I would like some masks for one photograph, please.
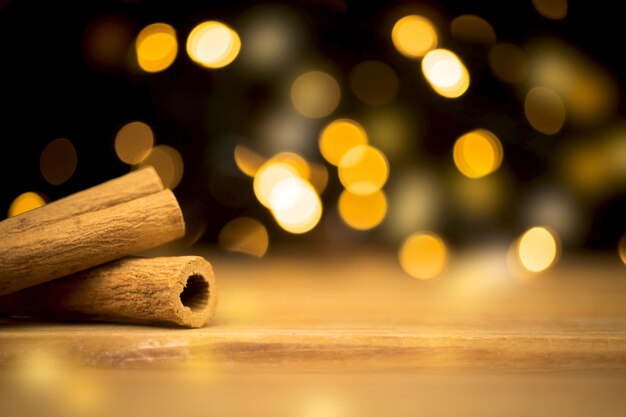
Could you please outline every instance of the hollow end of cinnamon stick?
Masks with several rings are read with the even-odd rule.
[[[74,319],[143,323],[196,328],[205,326],[214,315],[217,301],[217,290],[212,266],[204,258],[196,256],[144,258],[126,258],[20,291],[0,298],[0,313],[16,316]]]
[[[196,328],[205,326],[214,315],[217,301],[217,290],[213,271],[211,266],[204,258],[191,256],[187,257],[179,257],[161,258],[165,262],[172,262],[180,265],[180,272],[170,278],[173,285],[170,304],[173,308],[171,314],[164,312],[162,318],[157,318],[157,322],[180,325],[179,326]]]

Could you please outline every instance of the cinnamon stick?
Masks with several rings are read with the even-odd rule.
[[[84,213],[73,217],[30,225],[23,232],[3,235],[0,241],[0,296],[98,265],[158,246],[183,236],[185,228],[181,210],[172,191],[166,190],[96,211]]]
[[[201,327],[207,324],[214,314],[217,299],[214,275],[211,266],[204,258],[195,256],[165,257],[148,259],[138,258],[127,258],[103,265],[11,294],[0,298],[0,312],[7,314],[34,317],[109,320],[161,324],[171,324],[187,327]]]
[[[164,187],[158,174],[152,166],[143,168],[55,201],[38,208],[0,222],[0,236],[7,238],[10,234],[22,233],[36,226],[40,226],[84,213],[96,211],[162,191]]]

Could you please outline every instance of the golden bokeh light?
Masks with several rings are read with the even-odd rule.
[[[59,396],[60,404],[60,409],[64,410],[64,415],[81,416],[96,415],[105,405],[110,398],[108,388],[100,373],[92,369],[82,368],[70,370],[66,379],[64,377],[61,385],[62,389]]]
[[[257,142],[260,146],[259,150],[267,154],[274,154],[281,151],[287,150],[304,153],[311,151],[308,148],[311,139],[316,133],[319,128],[317,120],[304,117],[292,108],[282,105],[280,109],[270,110],[265,116],[260,119],[256,129],[258,133]]]
[[[399,252],[399,259],[402,269],[411,276],[418,279],[431,279],[440,275],[446,266],[447,260],[447,249],[443,240],[438,236],[432,233],[426,232],[417,232],[408,237],[401,246]]]
[[[221,308],[220,309],[220,316],[230,323],[238,323],[245,324],[254,318],[266,317],[266,308],[267,304],[258,296],[258,292],[245,288],[238,288],[237,291],[223,293],[220,297]],[[213,366],[214,372],[213,377],[221,375],[214,371],[220,371],[223,364],[223,359],[214,358],[211,364],[207,364],[209,369]],[[207,375],[211,377],[211,371],[205,372],[201,371],[200,376],[205,379]],[[192,362],[188,370],[198,370],[197,364]],[[198,359],[205,360],[206,355],[199,357],[195,357],[194,362]]]
[[[530,81],[532,85],[547,87],[557,93],[564,103],[567,113],[568,121],[572,121],[580,125],[588,125],[610,120],[617,110],[618,95],[620,90],[613,75],[575,47],[554,39],[539,39],[527,44],[530,67]]]
[[[328,183],[329,174],[327,169],[325,165],[316,163],[310,164],[311,174],[309,182],[316,190],[318,194],[322,194],[326,187]]]
[[[389,173],[389,164],[384,154],[376,148],[366,145],[359,145],[351,149],[342,156],[339,165],[339,177],[341,182],[347,190],[355,194],[365,195],[373,193],[381,189],[387,181]]]
[[[444,197],[440,178],[431,172],[414,168],[409,168],[396,173],[395,178],[388,191],[389,199],[389,212],[384,225],[386,234],[393,240],[405,238],[407,230],[428,230],[436,227],[443,217]]]
[[[615,192],[620,193],[626,185],[626,125],[618,124],[602,133],[587,134],[580,140],[573,139],[562,149],[559,169],[564,180],[583,197],[597,199]]]
[[[306,394],[300,397],[293,414],[294,417],[345,417],[358,415],[354,410],[354,405],[340,393],[343,391],[335,392],[325,389],[310,389]]]
[[[59,185],[65,182],[72,176],[76,169],[77,165],[77,154],[72,142],[64,138],[60,138],[52,141],[43,149],[40,158],[40,170],[42,175],[46,181],[53,185]]]
[[[626,184],[626,129],[624,126],[620,126],[608,134],[603,147],[603,151],[608,168],[609,173],[610,172],[616,183],[622,184]]]
[[[128,51],[133,41],[132,24],[130,20],[122,16],[106,14],[97,18],[90,22],[85,32],[83,43],[83,53],[87,62],[100,69],[112,69],[123,64],[128,54]]]
[[[566,181],[578,191],[588,196],[595,195],[603,191],[605,187],[610,181],[610,166],[607,162],[600,147],[586,145],[575,145],[565,149],[561,166]]]
[[[259,258],[263,257],[267,251],[269,243],[269,235],[264,225],[257,220],[246,217],[241,217],[231,221],[223,227],[219,234],[218,241],[221,248],[228,251],[242,253],[250,255]]]
[[[374,146],[382,150],[391,159],[403,160],[409,155],[409,147],[421,140],[421,134],[417,119],[414,110],[402,105],[396,106],[386,106],[383,108],[376,108],[364,116],[365,129],[368,133],[369,143]]]
[[[175,31],[173,27],[164,23],[155,23],[144,28],[139,34],[136,39],[135,45],[137,62],[141,69],[150,73],[160,72],[168,68],[174,61],[177,55],[178,49],[178,45]]]
[[[215,69],[225,67],[234,61],[239,53],[241,48],[241,41],[239,35],[232,29],[223,23],[215,21],[206,21],[196,26],[191,32],[188,37],[186,47],[189,57],[195,62],[207,68]]]
[[[183,160],[179,152],[175,149],[167,145],[159,145],[154,147],[148,156],[138,166],[144,166],[149,165],[153,166],[159,175],[165,187],[173,190],[179,183],[182,178],[184,170]]]
[[[323,165],[315,163],[310,163],[301,156],[292,152],[282,152],[275,155],[267,160],[260,155],[242,145],[235,146],[235,161],[240,170],[248,176],[255,177],[260,168],[266,163],[265,169],[271,165],[282,164],[292,167],[292,173],[310,182],[320,195],[327,186],[328,180],[328,169]],[[261,194],[267,196],[263,200],[268,206],[269,191]],[[266,190],[271,190],[272,186],[271,184]],[[285,178],[279,176],[278,181]],[[262,181],[269,180],[267,178]]]
[[[478,178],[469,178],[465,176],[458,175],[450,182],[452,193],[451,198],[456,207],[460,207],[461,209],[459,214],[471,221],[479,219],[485,220],[497,216],[507,201],[509,190],[504,178],[496,173]]]
[[[422,62],[422,70],[424,75],[431,86],[439,95],[448,98],[456,98],[464,94],[467,90],[469,86],[470,80],[469,74],[464,64],[456,54],[446,49],[436,49],[427,53]]]
[[[13,217],[23,213],[42,206],[46,204],[46,202],[42,196],[34,192],[25,192],[14,199],[10,206],[8,210],[8,217]]]
[[[626,264],[626,233],[624,233],[621,238],[618,244],[618,253],[623,263]]]
[[[578,52],[572,47],[568,45],[554,41],[544,40],[527,43],[529,44],[525,47],[528,51],[531,67],[531,77],[530,82],[534,85],[544,86],[549,88],[561,95],[567,95],[570,89],[575,88],[577,81],[579,71],[586,67],[588,62],[583,55]]]
[[[250,177],[254,177],[259,168],[266,162],[265,158],[244,145],[239,144],[234,147],[234,159],[237,166],[241,172]]]
[[[302,116],[313,118],[321,118],[327,116],[333,112],[339,104],[341,95],[340,87],[337,81],[330,75],[321,71],[309,71],[299,76],[293,83],[291,87],[291,100],[294,107]]]
[[[534,272],[539,272],[545,270],[554,264],[559,255],[560,243],[558,239],[554,233],[543,227],[533,227],[524,233],[519,240],[517,244],[517,256],[523,267],[529,271]]]
[[[342,220],[350,227],[357,230],[369,230],[379,225],[383,220],[387,212],[387,200],[383,191],[379,190],[371,194],[365,195],[360,195],[352,193],[345,189],[340,196],[338,206],[339,214]]]
[[[532,0],[532,3],[538,13],[544,17],[548,19],[555,20],[559,20],[565,18],[567,14],[568,6],[568,0]]]
[[[540,187],[534,190],[526,197],[524,202],[520,208],[520,212],[523,223],[529,225],[540,224],[557,233],[560,238],[565,242],[574,243],[578,243],[583,231],[588,228],[588,220],[583,215],[582,210],[575,198],[569,194],[569,190],[551,185]]]
[[[366,132],[362,125],[355,121],[350,119],[337,119],[326,125],[322,131],[319,138],[319,145],[320,151],[325,160],[337,167],[343,155],[352,148],[359,145],[366,145],[368,141]]]
[[[312,185],[306,181],[298,177],[291,177],[281,181],[274,186],[271,192],[269,205],[273,215],[280,227],[289,232],[295,234],[300,234],[308,232],[318,224],[322,214],[322,205],[320,199]]]
[[[489,55],[489,65],[496,77],[505,82],[512,84],[517,84],[525,81],[528,76],[529,70],[528,58],[524,50],[514,44],[506,43],[498,43],[491,48]]]
[[[566,110],[562,98],[554,91],[545,87],[534,87],[526,95],[524,106],[526,117],[529,123],[538,131],[542,133],[551,135],[560,131],[566,119]]]
[[[116,135],[114,147],[119,160],[131,165],[140,163],[151,153],[154,142],[154,137],[152,129],[145,123],[138,121],[134,121],[123,126]]]
[[[29,390],[49,390],[56,386],[63,381],[67,371],[60,359],[54,352],[41,349],[29,349],[22,352],[17,357],[13,365],[16,372],[16,382]]]
[[[270,197],[273,190],[279,182],[288,178],[297,177],[299,175],[296,169],[290,165],[285,163],[269,162],[260,167],[254,176],[253,187],[255,195],[260,203],[266,207],[270,208]]]
[[[295,153],[291,152],[282,152],[277,154],[270,159],[271,163],[279,163],[286,164],[292,167],[297,173],[299,177],[306,180],[310,180],[311,174],[311,169],[308,162],[301,156]]]
[[[475,15],[463,15],[455,18],[451,23],[451,32],[453,37],[462,41],[478,43],[492,44],[496,42],[496,34],[494,29],[490,23],[483,18]]]
[[[292,11],[277,5],[272,5],[250,10],[243,18],[241,34],[242,41],[246,46],[241,53],[241,58],[246,61],[247,69],[255,71],[270,71],[278,68],[292,58],[296,50],[301,44],[301,28],[297,22],[297,17],[292,15]]]
[[[383,62],[377,61],[366,61],[357,65],[353,70],[350,77],[351,87],[355,95],[362,101],[368,104],[375,105],[382,105],[391,101],[397,94],[399,87],[399,81],[397,76],[393,69]]]
[[[455,164],[461,173],[470,178],[479,178],[487,175],[497,170],[502,162],[503,156],[503,150],[500,142],[496,135],[489,131],[484,129],[478,129],[467,133],[458,138],[454,146],[453,153],[453,157]]]
[[[574,86],[568,89],[563,97],[568,113],[572,120],[584,123],[591,123],[610,118],[615,113],[617,91],[612,84],[615,82],[608,76],[600,71],[581,71],[578,75]]]
[[[429,51],[437,47],[438,39],[437,31],[433,23],[428,19],[422,16],[416,15],[410,15],[402,18],[396,22],[392,30],[391,38],[394,45],[399,52],[403,55],[410,58],[418,58],[422,57]]]

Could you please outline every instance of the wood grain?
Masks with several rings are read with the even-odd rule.
[[[272,258],[250,263],[214,257],[214,266],[220,277],[220,305],[211,326],[203,329],[184,331],[103,324],[94,326],[6,321],[0,332],[0,363],[10,363],[13,358],[46,340],[46,344],[81,363],[97,366],[153,368],[177,366],[189,361],[218,363],[221,368],[247,372],[390,371],[445,371],[474,370],[506,372],[532,371],[549,372],[605,372],[626,374],[626,283],[621,264],[601,259],[588,262],[584,259],[566,260],[547,273],[528,281],[500,275],[498,269],[473,276],[462,258],[448,269],[448,276],[429,282],[413,280],[400,271],[393,257],[365,255],[316,262],[307,257]],[[456,275],[457,267],[467,271],[467,275]]]
[[[626,375],[626,336],[622,330],[595,332],[591,321],[587,329],[570,332],[545,327],[524,331],[511,332],[495,326],[485,331],[476,331],[469,328],[456,329],[413,326],[390,326],[383,329],[323,328],[248,328],[219,325],[191,332],[178,332],[130,327],[71,325],[29,325],[14,323],[6,324],[0,339],[4,342],[1,350],[0,363],[9,363],[44,340],[48,348],[78,364],[119,368],[170,368],[182,365],[188,361],[213,362],[223,370],[242,372],[312,372],[399,371],[408,372],[465,370],[510,372],[515,371],[561,372],[568,371],[620,372]]]
[[[30,227],[28,232],[9,236],[0,240],[0,295],[6,294],[152,248],[184,236],[185,228],[181,210],[175,197],[171,191],[167,190],[100,210],[45,224]]]
[[[65,370],[91,370],[97,374],[75,375],[81,388],[99,389],[103,400],[92,415],[202,416],[206,415],[270,417],[281,416],[317,417],[440,416],[523,417],[527,416],[622,417],[626,408],[626,274],[618,257],[565,257],[555,268],[530,278],[512,276],[488,254],[455,253],[445,275],[433,281],[415,281],[401,272],[394,255],[373,251],[365,252],[285,253],[254,261],[195,248],[196,252],[209,258],[220,278],[220,304],[209,328],[182,330],[126,325],[37,322],[5,319],[0,326],[0,409],[25,411],[15,415],[47,415],[47,409],[65,410],[62,403],[36,410],[32,386],[26,386],[22,397],[17,396],[18,382],[42,368],[41,352],[59,360],[50,370],[43,365],[43,376],[58,375],[40,393],[67,391]]]

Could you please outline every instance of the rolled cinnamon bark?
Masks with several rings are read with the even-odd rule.
[[[175,197],[171,191],[166,190],[157,193],[99,210],[64,219],[31,226],[23,232],[1,237],[0,242],[0,295],[6,294],[155,247],[183,236],[185,229],[182,213]]]
[[[103,265],[8,295],[0,298],[0,313],[33,317],[87,319],[162,324],[170,324],[187,327],[201,327],[207,324],[214,314],[217,299],[214,275],[211,266],[204,258],[196,256],[148,258],[127,258]]]
[[[152,166],[143,168],[55,201],[38,208],[0,222],[0,236],[7,237],[11,234],[21,233],[27,231],[33,227],[43,225],[85,213],[96,211],[162,191],[164,187],[158,174]]]

